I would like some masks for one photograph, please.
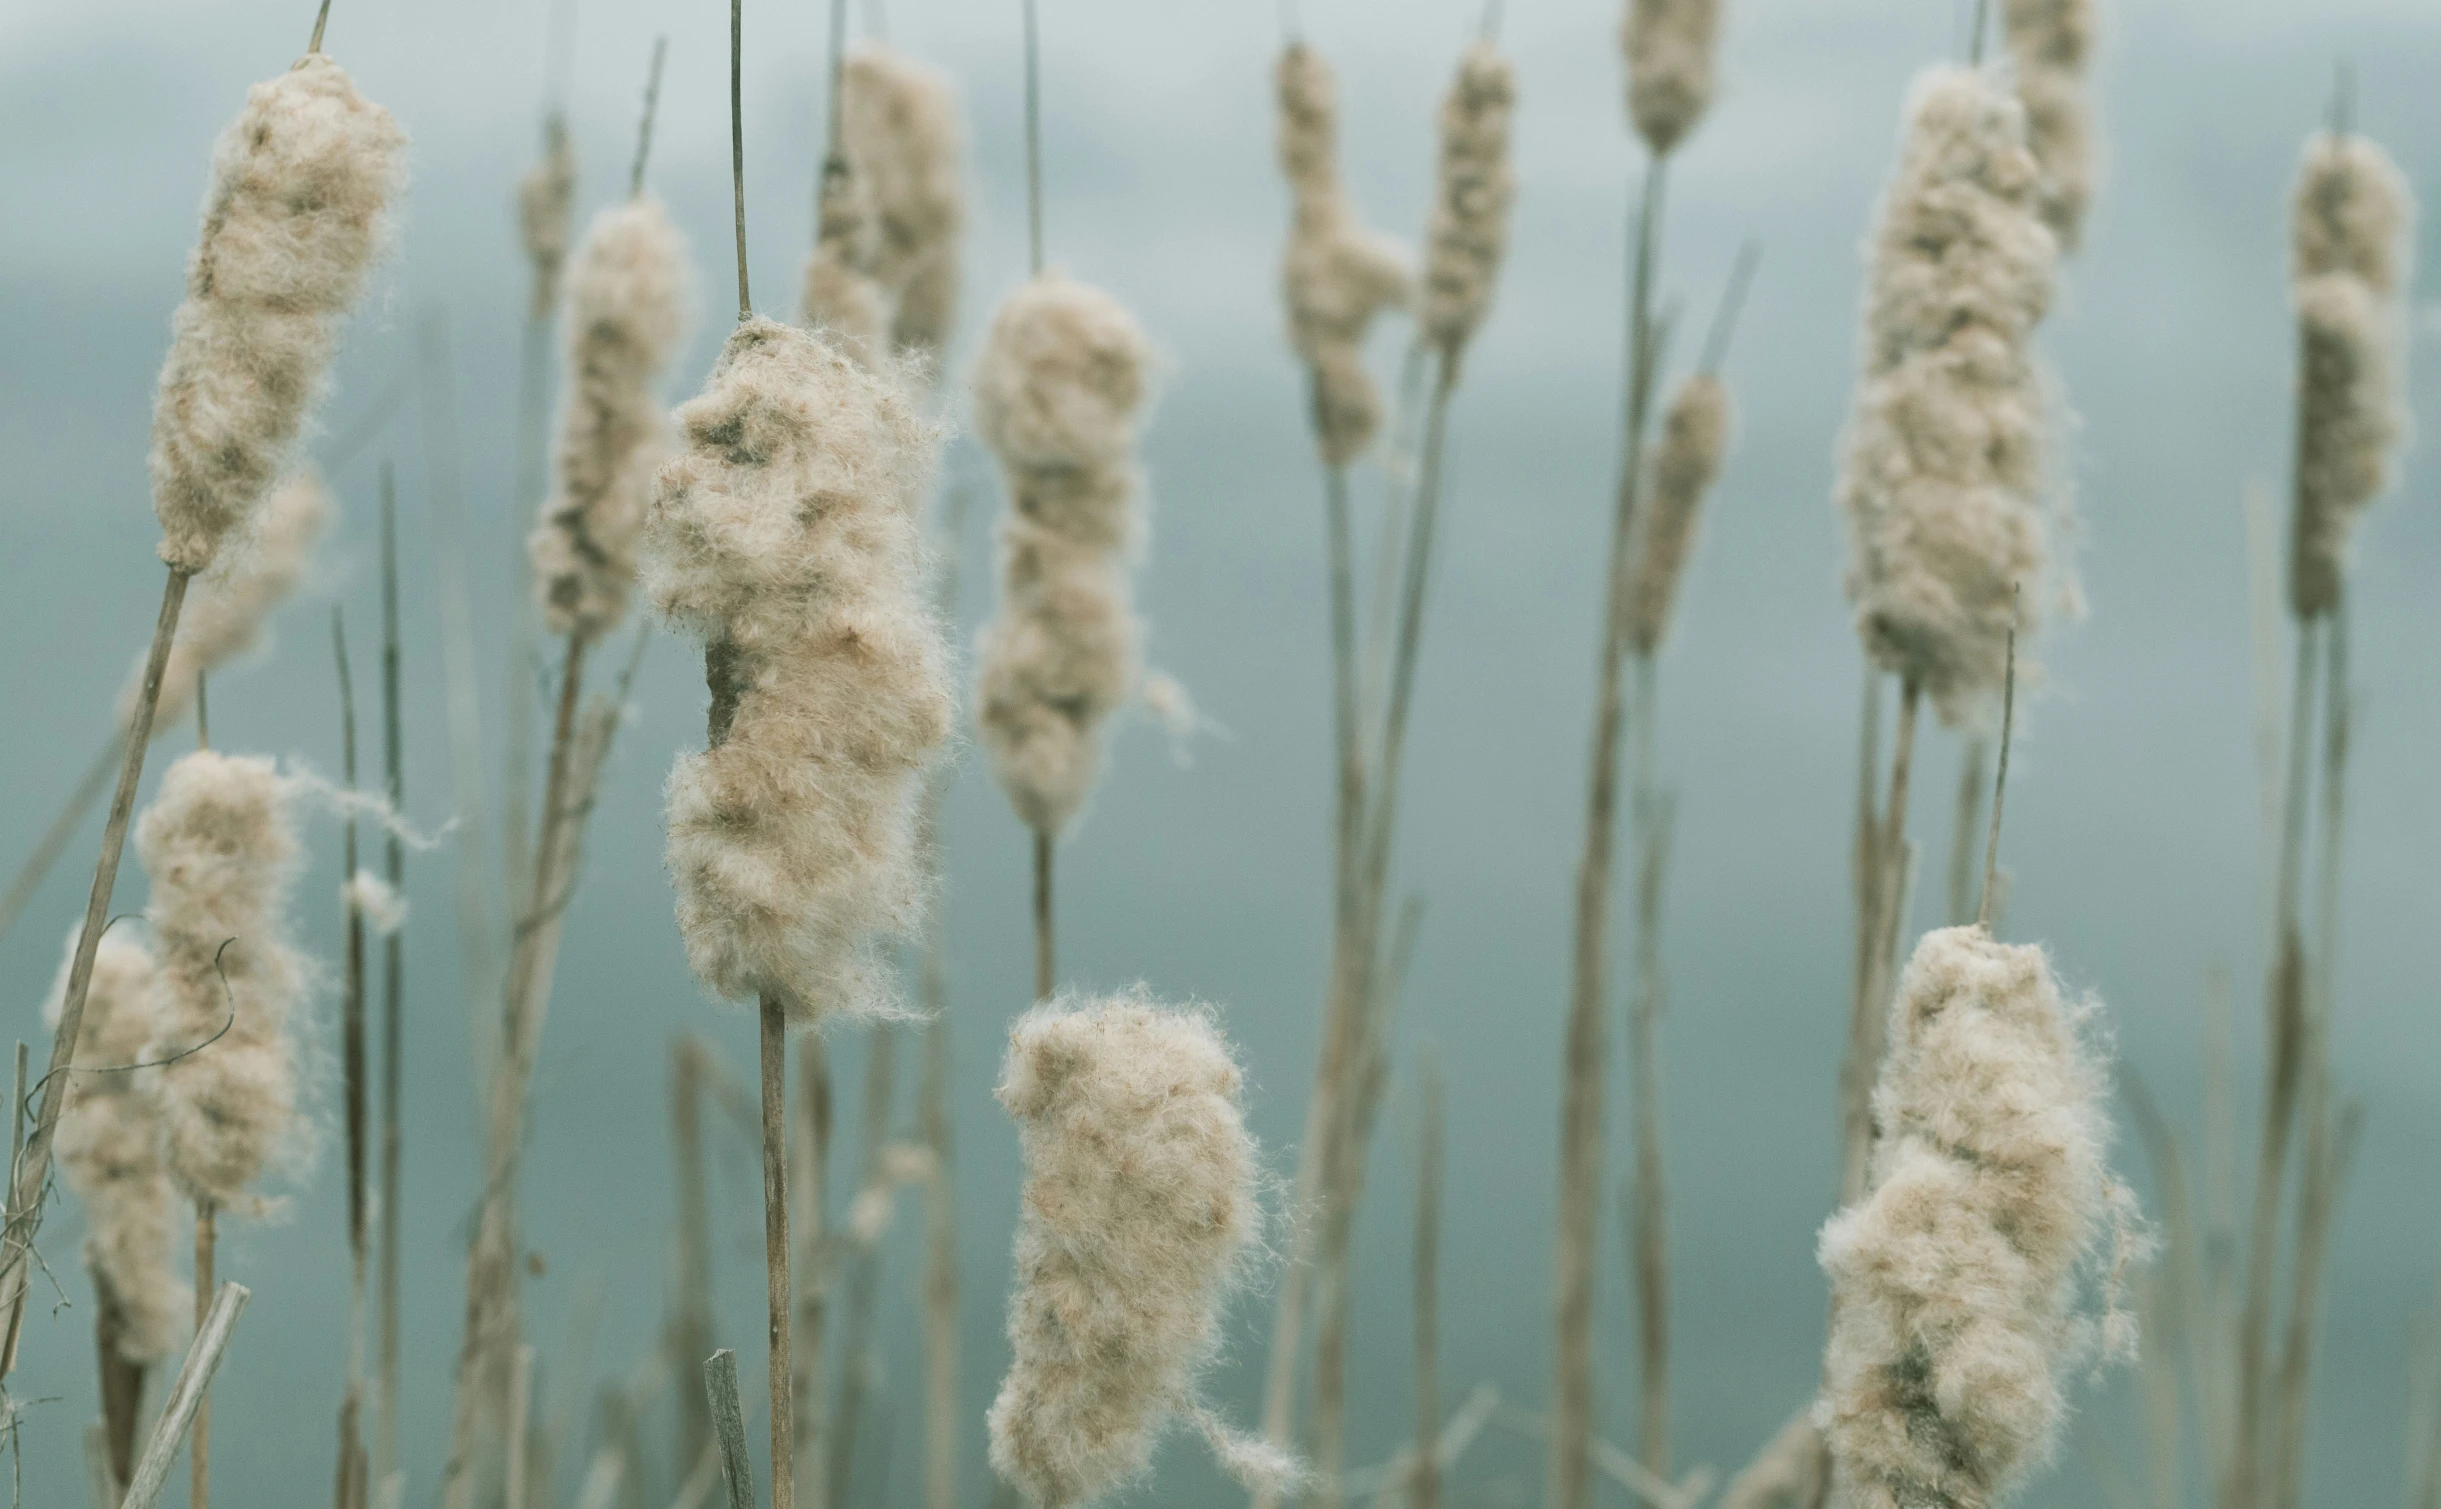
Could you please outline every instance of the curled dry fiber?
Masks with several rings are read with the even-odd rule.
[[[1655,156],[1665,155],[1678,145],[1699,121],[1711,101],[1721,0],[1629,0],[1620,35],[1627,68],[1628,110],[1634,126]]]
[[[1466,49],[1440,111],[1440,148],[1434,205],[1428,226],[1419,323],[1426,337],[1440,346],[1451,365],[1488,311],[1506,246],[1509,212],[1516,190],[1509,149],[1510,119],[1517,95],[1514,67],[1489,42],[1477,41]]]
[[[146,914],[159,957],[152,1059],[174,1059],[157,1072],[169,1173],[189,1199],[225,1208],[240,1207],[247,1189],[298,1130],[297,1056],[291,1019],[305,992],[306,967],[289,943],[285,912],[299,851],[289,811],[290,790],[269,761],[197,749],[169,766],[157,797],[136,826],[138,851],[152,886]]]
[[[1283,1458],[1227,1436],[1197,1399],[1194,1374],[1216,1345],[1220,1309],[1260,1231],[1256,1151],[1242,1124],[1241,1072],[1207,1012],[1158,1006],[1136,994],[1077,1004],[1067,999],[1032,1009],[1015,1022],[998,1097],[1017,1123],[1026,1172],[1008,1328],[1014,1356],[988,1418],[992,1464],[1037,1504],[1073,1509],[1147,1468],[1157,1433],[1175,1411],[1194,1416],[1237,1476],[1276,1479],[1294,1471]]]
[[[1631,645],[1637,654],[1648,656],[1658,651],[1669,629],[1675,597],[1696,535],[1703,500],[1719,476],[1730,436],[1731,416],[1728,391],[1715,375],[1700,372],[1683,383],[1668,406],[1662,439],[1653,460],[1649,500],[1640,519],[1640,535],[1626,608]]]
[[[2025,140],[2023,110],[1982,71],[1939,66],[1920,76],[1913,88],[1899,162],[1870,245],[1864,363],[1836,486],[1851,545],[1847,584],[1865,646],[1881,667],[1918,683],[1952,725],[1988,713],[2001,689],[2012,627],[2029,634],[2036,625],[2049,544],[2041,503],[2045,397],[2027,348],[2051,297],[2057,241],[2035,214],[2038,170]]]
[[[1337,86],[1327,61],[1303,43],[1292,43],[1282,54],[1276,69],[1280,159],[1293,195],[1292,223],[1281,272],[1291,343],[1312,374],[1314,417],[1323,458],[1332,466],[1346,465],[1368,445],[1382,420],[1382,403],[1375,383],[1362,362],[1362,343],[1375,316],[1385,307],[1404,307],[1412,300],[1413,280],[1403,248],[1362,224],[1337,171]]]
[[[107,931],[99,943],[75,1053],[76,1070],[57,1129],[57,1149],[64,1178],[87,1212],[85,1254],[104,1305],[116,1310],[115,1343],[123,1358],[147,1365],[168,1354],[175,1341],[182,1310],[192,1302],[171,1267],[177,1213],[163,1156],[159,1109],[150,1075],[125,1072],[96,1072],[142,1063],[154,1035],[156,962],[141,942]],[[45,1014],[55,1031],[77,939],[73,936]]]
[[[2362,137],[2321,134],[2309,142],[2295,195],[2293,269],[2299,330],[2298,411],[2291,591],[2293,609],[2301,618],[2314,618],[2338,606],[2355,521],[2388,484],[2394,454],[2403,433],[2399,369],[2402,352],[2396,299],[2409,261],[2408,231],[2415,211],[2407,181],[2379,146]]]
[[[867,43],[849,55],[843,69],[842,128],[844,145],[857,177],[868,185],[874,229],[869,249],[871,276],[895,297],[889,332],[893,346],[935,360],[954,323],[960,284],[958,241],[964,221],[964,134],[955,87],[939,70],[882,45]]]
[[[654,386],[686,328],[693,298],[687,243],[657,199],[640,197],[601,212],[588,229],[569,281],[566,325],[568,393],[560,420],[555,490],[529,543],[545,620],[553,633],[599,638],[623,617],[637,573],[636,543],[655,473],[667,452],[664,417]]]
[[[2018,97],[2026,111],[2028,138],[2039,168],[2038,211],[2064,248],[2076,247],[2093,192],[2095,172],[2095,132],[2088,78],[2098,27],[2097,0],[2006,0],[2002,21],[2015,65]]]
[[[555,114],[546,122],[544,155],[519,183],[518,204],[521,241],[532,268],[530,317],[540,319],[548,313],[558,298],[559,282],[568,254],[577,182],[577,165],[565,122]]]
[[[1975,925],[1935,931],[1922,939],[1901,980],[1873,1108],[1880,1128],[1869,1195],[1832,1218],[1820,1237],[1820,1259],[1831,1280],[1834,1319],[1826,1358],[1823,1418],[1842,1482],[1857,1509],[1990,1505],[2047,1452],[2063,1411],[2061,1378],[2091,1350],[2091,1321],[2078,1316],[2078,1276],[2097,1256],[2105,1226],[2125,1224],[2124,1194],[2108,1175],[2107,1071],[2088,1039],[2094,1007],[2067,1004],[2039,947],[2003,945]],[[2110,1308],[2103,1329],[2114,1349],[2133,1346],[2129,1318]]]
[[[1056,835],[1081,808],[1098,774],[1102,723],[1127,695],[1136,674],[1138,628],[1130,599],[1129,569],[1139,480],[1133,456],[1137,421],[1148,395],[1151,348],[1131,315],[1108,294],[1055,273],[1038,277],[1011,294],[996,314],[973,376],[976,432],[1000,462],[1011,506],[1001,530],[1003,590],[1000,612],[979,640],[978,719],[995,774],[1021,820],[1040,834]]]
[[[703,393],[676,411],[684,449],[661,471],[646,525],[647,585],[658,608],[706,644],[708,664],[725,664],[735,706],[707,752],[680,756],[667,783],[668,853],[682,933],[697,979],[719,997],[778,999],[797,1023],[873,1009],[887,1001],[876,946],[910,924],[923,899],[912,812],[922,774],[949,732],[948,652],[924,594],[924,549],[910,504],[929,475],[939,440],[895,383],[870,375],[818,336],[767,318],[753,318],[732,333]]]
[[[194,573],[211,565],[226,538],[242,527],[289,460],[310,407],[323,386],[341,315],[355,299],[384,240],[386,212],[401,179],[405,137],[386,111],[363,98],[345,72],[324,54],[311,54],[278,78],[251,88],[245,109],[218,141],[199,242],[189,262],[187,295],[173,317],[171,346],[159,379],[150,463],[165,562]]]
[[[188,594],[164,672],[153,724],[156,734],[182,719],[193,703],[197,677],[257,647],[272,612],[296,589],[333,514],[333,502],[319,475],[308,468],[277,487],[254,519],[248,537],[234,541]],[[140,656],[120,697],[119,716],[123,726],[131,719],[145,668]]]

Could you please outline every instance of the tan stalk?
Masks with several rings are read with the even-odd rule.
[[[1947,918],[1949,925],[1964,925],[1979,908],[1974,864],[1978,831],[1982,825],[1982,800],[1987,781],[1988,748],[1980,737],[1968,737],[1963,745],[1948,871]]]

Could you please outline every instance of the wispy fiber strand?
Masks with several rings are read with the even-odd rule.
[[[1157,1435],[1170,1416],[1183,1413],[1205,1432],[1233,1475],[1275,1483],[1295,1470],[1283,1453],[1231,1436],[1199,1401],[1194,1375],[1217,1344],[1221,1306],[1259,1238],[1258,1161],[1243,1124],[1241,1071],[1207,1011],[1162,1007],[1139,995],[1038,1005],[1015,1022],[998,1097],[1017,1124],[1026,1173],[1008,1324],[1014,1359],[988,1416],[994,1469],[1044,1509],[1076,1509],[1148,1468]]]
[[[2028,139],[2039,168],[2038,211],[2065,251],[2077,248],[2094,189],[2096,146],[2089,76],[2099,23],[2097,0],[2005,0],[2002,16],[2007,45],[2015,66],[2016,93],[2026,112]]]

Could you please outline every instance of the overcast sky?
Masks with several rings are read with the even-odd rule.
[[[2046,672],[2020,719],[2005,854],[2016,881],[2007,930],[2101,995],[2124,1062],[2191,1136],[2198,1123],[2208,967],[2237,979],[2239,1084],[2259,1081],[2261,912],[2242,488],[2284,474],[2291,340],[2284,300],[2284,190],[2337,65],[2358,75],[2357,119],[2440,199],[2431,144],[2441,140],[2441,20],[2427,0],[2110,0],[2098,82],[2106,176],[2040,344],[2066,404],[2092,614],[2045,634]],[[1836,1070],[1847,1007],[1847,866],[1859,662],[1827,495],[1853,370],[1857,251],[1886,171],[1907,79],[1956,52],[1963,7],[1947,0],[1731,0],[1718,101],[1673,178],[1662,286],[1704,312],[1739,243],[1766,247],[1729,376],[1739,431],[1663,671],[1661,759],[1680,792],[1666,947],[1680,1461],[1734,1469],[1815,1377],[1824,1306],[1813,1233],[1828,1210]],[[1270,59],[1280,44],[1270,3],[1043,3],[1045,149],[1051,258],[1123,298],[1163,349],[1166,387],[1143,447],[1155,519],[1140,594],[1153,664],[1180,677],[1225,734],[1193,744],[1191,766],[1140,716],[1120,731],[1094,806],[1063,856],[1063,973],[1220,1005],[1250,1067],[1252,1119],[1285,1176],[1310,1079],[1326,942],[1328,724],[1319,490],[1273,292],[1285,199],[1271,158]],[[1412,1046],[1429,1038],[1452,1069],[1444,1398],[1481,1379],[1539,1409],[1546,1381],[1567,898],[1581,824],[1597,563],[1615,463],[1624,210],[1638,162],[1621,115],[1612,0],[1509,0],[1503,40],[1521,70],[1520,192],[1498,303],[1467,366],[1416,711],[1398,878],[1427,908],[1358,1248],[1352,1459],[1387,1455],[1408,1429],[1405,1266],[1413,1178]],[[301,46],[311,6],[170,0],[0,6],[0,640],[13,730],[0,746],[0,856],[13,868],[81,770],[158,592],[144,457],[151,393],[215,132]],[[409,807],[420,822],[449,812],[431,500],[454,468],[471,520],[489,763],[496,772],[515,547],[535,501],[513,479],[515,364],[523,285],[512,189],[535,151],[546,25],[541,0],[338,0],[327,45],[415,140],[400,247],[351,327],[323,436],[345,433],[412,366],[419,330],[443,329],[450,385],[403,410],[336,479],[345,515],[267,660],[215,680],[215,743],[337,768],[338,723],[324,621],[377,622],[375,466],[396,464],[408,587]],[[2309,1493],[2336,1503],[2400,1493],[2406,1319],[2429,1302],[2441,1253],[2441,517],[2413,452],[2355,578],[2355,658],[2363,695],[2334,1048],[2343,1091],[2363,1100],[2367,1129],[2331,1272]],[[591,1395],[565,1355],[572,1318],[595,1295],[603,1378],[654,1344],[672,1209],[663,1089],[672,1036],[700,1030],[751,1072],[752,1024],[688,979],[660,869],[658,790],[672,755],[702,737],[700,667],[677,641],[651,651],[595,823],[537,1080],[524,1229],[547,1266],[527,1290],[556,1390]],[[1023,832],[970,759],[948,813],[970,1499],[985,1494],[980,1417],[1006,1358],[999,1335],[1016,1152],[990,1094],[1006,1022],[1030,981]],[[328,1481],[329,1429],[343,1367],[344,1245],[335,1132],[281,1221],[227,1224],[220,1266],[256,1290],[217,1397],[214,1467],[229,1502],[305,1503]],[[406,1258],[412,1505],[430,1502],[444,1443],[478,1139],[458,1000],[452,857],[413,861]],[[725,308],[730,234],[722,8],[714,0],[581,0],[567,102],[589,211],[622,189],[634,113],[653,36],[672,41],[652,176],[696,246],[714,314],[672,378],[691,392],[709,365]],[[1347,169],[1375,222],[1411,235],[1425,213],[1433,111],[1475,0],[1301,0],[1307,35],[1340,69]],[[891,39],[962,83],[972,132],[973,231],[961,363],[991,305],[1023,272],[1018,6],[995,0],[897,0]],[[764,303],[780,307],[807,243],[820,109],[822,7],[748,4],[746,80],[751,247]],[[93,1414],[88,1288],[72,1259],[73,1206],[45,1229],[70,1309],[36,1305],[15,1385],[29,1503],[81,1496],[82,1424]],[[759,1210],[749,1141],[724,1131],[716,1214],[722,1339],[752,1352],[760,1331]],[[893,1265],[882,1309],[889,1464],[856,1508],[913,1502],[919,1445],[913,1283]],[[0,949],[17,1035],[45,1040],[34,1014],[82,892],[98,819]],[[2124,1384],[2080,1394],[2085,1413],[2032,1504],[2103,1502],[2113,1471],[2141,1481]],[[1630,1366],[1615,1222],[1605,1222],[1604,1428],[1624,1440]],[[1492,1505],[1538,1495],[1539,1450],[1492,1438],[1459,1474]],[[337,833],[326,818],[299,893],[302,936],[337,958]],[[1212,1386],[1227,1409],[1250,1419],[1264,1307],[1242,1302]],[[1916,830],[1945,853],[1955,741],[1931,735]],[[1164,1451],[1165,1500],[1231,1500],[1197,1447]],[[969,628],[990,603],[988,530],[968,532]],[[975,448],[955,445],[947,474],[996,512],[997,490]],[[852,1122],[863,1037],[842,1034],[837,1059]],[[895,1252],[912,1255],[918,1211],[906,1200]]]

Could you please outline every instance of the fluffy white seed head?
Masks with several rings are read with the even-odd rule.
[[[1710,103],[1714,85],[1714,64],[1721,9],[1720,0],[1628,0],[1620,37],[1627,67],[1627,101],[1630,118],[1652,153],[1659,157],[1672,151],[1698,123]]]
[[[1517,95],[1514,66],[1487,41],[1477,41],[1466,49],[1440,111],[1440,146],[1435,198],[1426,238],[1419,323],[1426,337],[1442,347],[1445,361],[1453,365],[1488,311],[1506,246],[1509,214],[1516,187],[1510,156],[1510,121]]]
[[[1130,993],[1081,1003],[1065,999],[1032,1009],[1015,1022],[998,1097],[1017,1124],[1026,1173],[1008,1323],[1014,1359],[988,1416],[992,1466],[1036,1504],[1074,1509],[1147,1468],[1158,1431],[1174,1413],[1197,1411],[1194,1374],[1216,1345],[1221,1306],[1260,1233],[1256,1153],[1242,1120],[1242,1077],[1229,1046],[1204,1010],[1167,1008]]]
[[[2400,291],[2412,259],[2410,232],[2416,216],[2415,198],[2406,178],[2383,148],[2363,135],[2324,133],[2308,140],[2294,193],[2292,276],[2301,282],[2324,274],[2345,273],[2360,280],[2385,301]]]
[[[1658,651],[1668,631],[1677,590],[1696,537],[1703,500],[1720,474],[1732,428],[1729,397],[1725,386],[1711,373],[1697,373],[1680,386],[1667,408],[1661,442],[1654,457],[1646,504],[1639,522],[1635,563],[1626,606],[1631,646],[1637,654],[1649,656]]]
[[[165,562],[193,573],[209,567],[226,539],[243,528],[274,481],[289,464],[306,416],[324,386],[340,318],[357,296],[384,241],[389,204],[401,180],[405,137],[387,111],[365,99],[340,66],[319,52],[249,92],[246,108],[218,140],[199,242],[189,262],[187,296],[173,317],[171,346],[158,382],[150,465]]]
[[[2003,945],[1974,925],[1926,934],[1907,966],[1891,1011],[1888,1051],[1873,1098],[1878,1129],[1870,1193],[1825,1225],[1819,1255],[1832,1284],[1834,1317],[1825,1363],[1824,1423],[1843,1483],[1858,1509],[1993,1505],[2046,1454],[2063,1413],[2062,1381],[2106,1331],[2129,1339],[2107,1292],[2104,1327],[2081,1312],[2080,1280],[2099,1266],[2106,1230],[2126,1238],[2134,1217],[2108,1169],[2107,1066],[2093,1042],[2098,1005],[2066,1002],[2039,947]]]
[[[178,1215],[164,1159],[155,1083],[148,1073],[102,1071],[142,1064],[154,1037],[156,962],[142,943],[114,928],[104,933],[97,948],[74,1057],[75,1069],[55,1134],[62,1176],[87,1213],[85,1256],[103,1308],[117,1316],[116,1347],[127,1361],[145,1365],[166,1356],[174,1344],[182,1311],[191,1301],[172,1269],[173,1237]],[[56,1032],[78,937],[73,931],[44,1015]]]
[[[874,274],[878,228],[872,185],[844,154],[825,164],[819,191],[817,241],[806,262],[801,299],[803,322],[825,333],[841,350],[871,370],[886,356],[886,292]]]
[[[2095,170],[2095,130],[2088,78],[2098,25],[2097,0],[2007,0],[2003,13],[2004,30],[2016,70],[2018,96],[2026,112],[2029,144],[2040,168],[2039,212],[2064,249],[2076,247],[2093,193]]]
[[[960,285],[958,242],[965,216],[964,162],[965,136],[955,87],[943,72],[878,43],[865,43],[850,54],[843,66],[842,139],[858,177],[868,184],[875,224],[870,263],[873,278],[895,298],[889,328],[891,345],[935,363],[954,325]]]
[[[2392,458],[2404,428],[2398,395],[2396,323],[2392,311],[2365,281],[2345,273],[2330,273],[2300,281],[2294,292],[2299,327],[2298,412],[2291,576],[2291,607],[2301,619],[2332,611],[2340,601],[2351,540],[2360,515],[2389,484]]]
[[[410,907],[408,899],[380,876],[368,869],[360,868],[342,884],[342,905],[349,913],[362,916],[374,933],[385,936],[398,932],[406,922]]]
[[[529,318],[542,319],[558,301],[561,275],[568,256],[577,184],[577,165],[565,120],[555,112],[546,120],[544,154],[518,184],[518,213],[521,241],[531,267]]]
[[[299,856],[290,807],[292,789],[269,761],[198,749],[169,766],[155,800],[137,823],[137,849],[152,886],[146,912],[159,960],[151,1059],[173,1059],[157,1072],[169,1173],[189,1200],[237,1208],[277,1154],[301,1132],[294,1012],[306,993],[306,966],[288,941],[288,898]]]
[[[1846,583],[1866,649],[1884,668],[1918,684],[1953,725],[1987,715],[2001,688],[2012,627],[2022,636],[2036,628],[2049,552],[2042,503],[2045,397],[2029,352],[2030,333],[2049,303],[2057,243],[2035,214],[2036,171],[2018,104],[1980,71],[1945,66],[1927,71],[1914,86],[1899,163],[1870,246],[1864,368],[1844,442],[1836,496],[1846,518],[1851,553]]]
[[[273,611],[294,591],[307,573],[313,552],[333,514],[333,502],[319,475],[308,467],[275,489],[252,523],[248,536],[231,542],[211,569],[191,585],[165,667],[153,724],[156,736],[182,719],[192,706],[198,677],[256,648]],[[141,656],[133,667],[118,704],[122,727],[132,716],[145,668]]]
[[[1284,49],[1276,70],[1280,159],[1293,195],[1292,223],[1281,272],[1291,344],[1309,368],[1318,441],[1327,464],[1342,466],[1362,452],[1379,427],[1383,403],[1362,358],[1362,343],[1377,313],[1412,302],[1413,278],[1405,248],[1364,226],[1337,172],[1337,96],[1335,79],[1322,56],[1299,41]]]
[[[702,394],[676,411],[683,448],[660,472],[645,529],[648,589],[660,610],[704,644],[730,695],[715,697],[712,748],[680,757],[667,784],[668,854],[681,928],[697,980],[719,997],[778,999],[799,1023],[874,1010],[889,1003],[880,946],[911,924],[924,899],[913,829],[918,786],[950,730],[949,654],[927,598],[924,544],[910,500],[922,494],[940,443],[896,382],[870,374],[815,334],[759,317],[733,332]]]
[[[560,418],[555,487],[529,543],[544,620],[553,633],[599,638],[623,617],[637,575],[636,541],[655,474],[669,447],[656,384],[688,326],[694,300],[687,243],[658,199],[642,196],[601,212],[588,229],[570,277],[566,313],[567,393]]]
[[[996,777],[1021,820],[1039,833],[1055,836],[1082,807],[1099,773],[1103,722],[1125,699],[1136,677],[1138,629],[1130,596],[1129,554],[1137,534],[1135,429],[1150,388],[1151,347],[1131,315],[1107,293],[1051,273],[1019,288],[998,310],[973,376],[976,429],[1000,463],[1010,507],[1001,529],[1002,602],[978,644],[978,719]]]

